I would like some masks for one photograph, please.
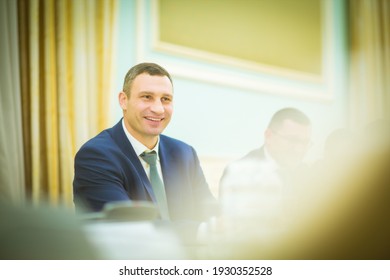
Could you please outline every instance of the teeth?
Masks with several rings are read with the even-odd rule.
[[[163,119],[157,118],[146,117],[146,119],[153,121],[160,121]]]

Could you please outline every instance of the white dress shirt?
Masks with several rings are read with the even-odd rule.
[[[157,168],[160,178],[163,180],[162,172],[161,167],[159,156],[159,142],[160,138],[158,136],[158,140],[157,143],[153,149],[151,150],[149,149],[144,145],[132,136],[127,130],[124,123],[124,119],[122,119],[122,123],[123,129],[127,137],[134,149],[149,179],[150,179],[150,166],[146,161],[142,159],[140,155],[144,152],[148,152],[155,151],[157,155],[157,159],[156,164],[157,162]]]

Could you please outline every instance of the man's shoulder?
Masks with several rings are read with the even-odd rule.
[[[174,138],[161,134],[160,137],[160,143],[166,147],[182,148],[187,149],[192,149],[192,146],[181,140]]]
[[[252,170],[254,166],[258,169],[259,163],[263,163],[265,161],[264,148],[262,147],[257,149],[252,150],[242,157],[235,160],[229,163],[226,167],[224,173],[226,174],[233,171],[241,172],[243,170]]]
[[[262,147],[252,150],[249,152],[243,157],[239,160],[249,160],[247,159],[254,160],[264,160],[265,158],[265,156],[264,147]]]
[[[114,127],[108,128],[102,131],[95,136],[86,141],[80,148],[78,153],[79,153],[83,151],[94,150],[100,150],[103,152],[113,148],[115,149],[118,147],[115,143],[114,134],[116,133],[114,129],[118,126],[116,124]]]
[[[109,133],[109,129],[105,129],[95,136],[86,141],[81,147],[81,149],[86,148],[98,147],[103,145],[104,146],[105,146],[113,141],[112,138]]]
[[[164,135],[160,135],[160,143],[159,148],[161,152],[162,155],[171,157],[171,156],[177,158],[175,159],[181,158],[185,160],[187,160],[191,158],[195,158],[197,157],[197,153],[193,146],[192,146],[181,140]]]

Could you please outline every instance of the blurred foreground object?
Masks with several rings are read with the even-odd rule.
[[[73,215],[65,210],[53,209],[47,206],[34,207],[30,206],[21,207],[12,205],[2,200],[0,206],[0,259],[6,260],[68,260],[91,259],[99,259],[96,249],[91,245],[82,229],[81,225]]]
[[[146,201],[132,201],[121,201],[109,202],[104,205],[102,210],[98,212],[89,212],[78,215],[83,220],[100,220],[123,221],[132,221],[153,220],[157,219],[159,214],[158,210],[153,203]]]

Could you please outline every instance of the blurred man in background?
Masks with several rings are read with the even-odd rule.
[[[220,182],[220,197],[222,204],[222,214],[228,220],[239,220],[239,225],[249,225],[256,228],[256,235],[260,231],[265,234],[280,229],[280,225],[283,224],[284,215],[292,207],[295,196],[299,195],[300,181],[307,172],[306,166],[303,162],[304,157],[310,145],[311,139],[311,123],[308,117],[298,109],[292,108],[285,108],[276,112],[272,117],[264,133],[264,144],[259,148],[250,152],[242,158],[229,164],[225,169]],[[236,221],[232,228],[237,228]]]

